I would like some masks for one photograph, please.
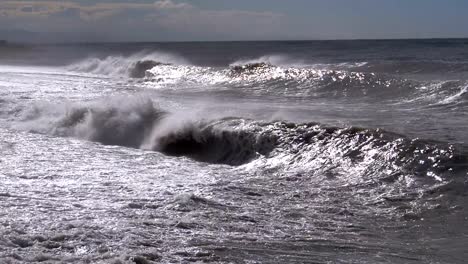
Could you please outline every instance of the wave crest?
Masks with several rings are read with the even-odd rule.
[[[325,95],[340,96],[380,94],[400,90],[405,91],[409,88],[414,88],[413,82],[389,78],[385,76],[378,76],[372,73],[326,70],[307,68],[284,68],[262,62],[232,66],[226,69],[192,66],[167,66],[155,67],[147,72],[146,79],[148,86],[161,89],[168,88],[173,89],[175,85],[179,88],[198,84],[207,90],[222,87],[232,87],[239,91],[243,91],[247,93],[292,96],[310,96]]]
[[[143,98],[125,98],[121,97],[106,101],[102,101],[86,104],[67,104],[61,105],[44,103],[24,109],[19,115],[20,122],[16,124],[15,128],[41,133],[67,137],[75,137],[98,142],[108,145],[117,145],[129,147],[138,148],[142,145],[146,136],[150,134],[153,127],[158,121],[166,115],[164,111],[155,106],[151,100]]]
[[[242,74],[246,73],[253,74],[258,73],[259,70],[266,69],[272,67],[272,65],[267,63],[261,62],[257,63],[253,63],[240,65],[231,66],[231,70],[233,74]]]
[[[189,64],[186,60],[173,54],[158,52],[140,52],[126,57],[124,56],[108,56],[104,58],[88,58],[73,64],[67,67],[68,71],[82,72],[100,75],[106,75],[120,77],[125,77],[140,78],[144,77],[147,70],[160,65],[180,65]]]

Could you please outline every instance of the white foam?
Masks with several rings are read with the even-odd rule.
[[[136,62],[148,60],[177,65],[189,65],[188,61],[181,57],[173,54],[162,52],[147,52],[143,51],[134,54],[127,57],[119,55],[120,56],[108,56],[102,59],[93,57],[87,58],[71,65],[66,68],[70,71],[92,73],[94,74],[127,77],[129,70],[133,67]]]
[[[446,98],[440,102],[438,103],[441,104],[448,104],[453,103],[455,102],[465,94],[468,92],[468,85],[466,85],[457,93],[453,95]]]
[[[3,73],[20,73],[31,74],[35,73],[54,74],[61,74],[64,72],[57,68],[53,67],[35,66],[25,66],[5,65],[0,65],[0,72]]]
[[[295,59],[288,56],[282,55],[267,55],[256,58],[250,59],[244,59],[238,60],[230,64],[230,66],[238,66],[250,64],[260,63],[264,63],[276,66],[291,67],[298,67],[298,68],[302,67],[309,66],[302,60]]]

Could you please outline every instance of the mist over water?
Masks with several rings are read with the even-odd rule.
[[[62,263],[170,263],[175,262],[250,263],[464,263],[467,258],[467,209],[468,145],[466,132],[468,116],[468,61],[466,40],[387,41],[172,43],[57,45],[23,46],[0,52],[0,201],[0,262],[13,263],[39,262]]]

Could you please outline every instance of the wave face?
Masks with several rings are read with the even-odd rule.
[[[147,146],[154,150],[160,151],[168,155],[183,156],[187,156],[203,162],[217,163],[233,165],[240,165],[251,161],[260,156],[268,155],[276,146],[276,138],[273,134],[265,133],[247,121],[242,119],[234,119],[228,118],[223,120],[191,122],[173,130],[162,133],[156,128]]]

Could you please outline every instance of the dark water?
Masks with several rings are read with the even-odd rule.
[[[129,263],[200,261],[218,263],[464,263],[468,257],[467,194],[468,160],[468,40],[462,39],[434,40],[378,40],[270,42],[227,42],[31,45],[8,44],[0,47],[0,166],[0,202],[0,258],[7,263],[46,261],[52,262]]]

